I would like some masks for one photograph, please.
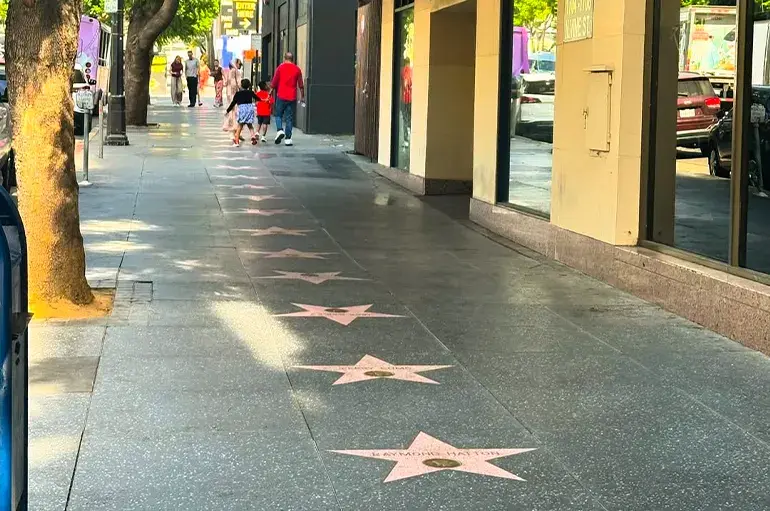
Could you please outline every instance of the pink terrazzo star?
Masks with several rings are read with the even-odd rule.
[[[288,248],[278,252],[260,251],[245,251],[249,254],[264,255],[265,259],[288,258],[315,259],[326,259],[325,255],[332,255],[335,253],[317,252],[305,252],[294,249]]]
[[[400,318],[405,316],[370,312],[367,311],[372,307],[372,304],[355,306],[341,307],[327,307],[295,303],[291,304],[304,310],[299,312],[274,315],[277,317],[320,317],[328,319],[344,326],[348,326],[357,319],[362,318]]]
[[[261,279],[297,280],[303,281],[318,285],[330,281],[361,281],[366,279],[347,277],[341,277],[341,272],[313,273],[287,272],[274,270],[280,275],[259,277]]]
[[[257,209],[246,208],[232,211],[225,211],[225,213],[230,214],[234,214],[255,215],[268,217],[278,215],[290,214],[294,214],[294,212],[286,209]]]
[[[344,373],[332,385],[338,385],[377,379],[390,379],[429,384],[440,384],[417,373],[421,372],[430,371],[454,367],[450,365],[394,365],[372,356],[366,355],[357,363],[353,366],[294,366],[301,369]]]
[[[275,226],[265,229],[236,229],[233,231],[248,233],[255,237],[260,236],[285,235],[288,236],[300,236],[304,237],[307,233],[314,232],[311,230],[301,230],[287,229]]]
[[[493,459],[519,454],[535,450],[535,448],[511,449],[458,449],[421,431],[407,449],[357,450],[331,450],[336,453],[397,462],[384,481],[385,483],[445,470],[450,470],[477,474],[521,481],[525,480],[488,462]]]

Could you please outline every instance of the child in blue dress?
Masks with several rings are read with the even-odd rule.
[[[257,145],[257,135],[254,129],[255,111],[254,102],[260,100],[251,88],[251,82],[247,79],[241,80],[241,90],[235,93],[231,103],[226,111],[226,115],[230,113],[237,105],[237,125],[234,136],[233,142],[235,147],[240,146],[241,133],[244,126],[248,127],[251,137],[251,141],[253,145]]]

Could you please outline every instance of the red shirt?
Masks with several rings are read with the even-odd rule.
[[[402,81],[402,100],[404,104],[410,104],[412,100],[412,70],[411,66],[405,66],[402,71],[401,75]]]
[[[256,102],[256,112],[257,116],[263,117],[267,116],[267,117],[271,116],[272,110],[273,100],[268,91],[259,90],[256,94],[260,101]]]
[[[277,97],[285,101],[297,101],[297,88],[304,89],[304,85],[301,71],[299,67],[293,63],[289,62],[283,62],[276,70],[273,78],[272,85],[273,89],[276,90]]]
[[[175,61],[171,63],[171,73],[172,77],[181,77],[183,69],[183,65],[182,64]]]

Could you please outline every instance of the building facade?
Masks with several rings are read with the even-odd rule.
[[[354,120],[356,21],[357,0],[266,0],[262,12],[262,79],[269,80],[276,67],[281,63],[283,54],[288,51],[294,53],[296,62],[304,72],[306,91],[306,105],[297,105],[297,127],[308,133],[345,134],[354,132]]]
[[[471,193],[470,217],[474,221],[517,242],[758,349],[770,352],[770,81],[770,21],[758,2],[742,0],[727,6],[694,8],[663,0],[558,0],[558,8],[534,20],[515,9],[515,0],[383,0],[378,157],[380,173],[419,194]]]

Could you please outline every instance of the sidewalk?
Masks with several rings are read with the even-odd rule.
[[[420,200],[361,170],[344,153],[351,140],[295,135],[296,147],[230,147],[220,129],[221,111],[153,108],[159,128],[130,133],[130,148],[106,148],[104,161],[92,159],[91,188],[81,191],[82,223],[92,284],[118,287],[113,316],[85,323],[35,323],[32,328],[31,407],[31,506],[33,510],[455,510],[765,510],[770,504],[770,359],[571,270],[492,239],[452,213],[456,198]]]

